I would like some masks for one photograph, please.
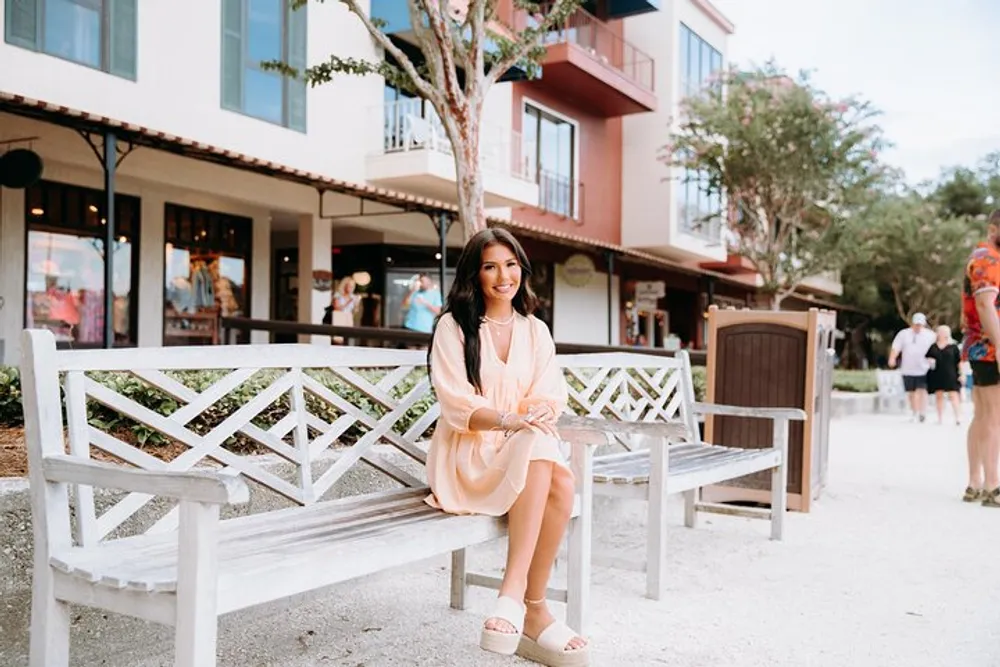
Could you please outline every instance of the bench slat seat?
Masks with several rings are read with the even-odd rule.
[[[731,479],[734,475],[733,468],[742,464],[747,464],[750,472],[780,464],[780,452],[770,449],[745,449],[715,445],[695,444],[678,444],[669,447],[667,493],[677,493],[693,488],[687,480],[694,473],[698,473],[699,486]],[[596,457],[594,465],[594,481],[598,483],[625,484],[649,484],[652,465],[649,449],[617,457]],[[713,470],[719,473],[718,479],[712,475]]]
[[[291,508],[223,521],[219,528],[218,574],[218,613],[226,613],[279,597],[285,597],[344,581],[423,558],[449,552],[464,545],[496,539],[506,534],[506,522],[495,517],[450,515],[426,505],[427,488],[397,490]],[[147,533],[91,547],[75,547],[52,555],[50,561],[55,570],[100,586],[154,593],[176,593],[178,557],[176,535],[169,533]],[[364,558],[351,557],[359,553],[365,554]],[[408,548],[400,550],[401,541]]]

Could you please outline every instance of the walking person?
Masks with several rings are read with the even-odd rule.
[[[936,328],[936,341],[928,350],[926,355],[930,362],[930,369],[927,374],[927,386],[928,394],[934,396],[939,424],[944,424],[944,408],[946,400],[950,403],[956,424],[961,424],[961,408],[959,392],[961,388],[959,367],[961,355],[959,347],[953,339],[950,327],[943,325]]]
[[[435,319],[442,311],[442,299],[441,292],[435,286],[429,275],[423,272],[412,282],[409,293],[404,297],[401,307],[405,312],[403,322],[403,329],[427,334],[431,333],[435,325]],[[410,345],[411,349],[421,349],[423,345]]]
[[[927,352],[936,339],[935,334],[927,328],[927,319],[923,313],[915,313],[912,318],[910,327],[899,332],[893,340],[888,361],[889,368],[895,368],[899,359],[899,367],[914,419],[921,422],[925,421],[927,398],[927,373],[929,369],[929,363],[926,357]]]
[[[963,356],[968,359],[973,375],[973,394],[974,413],[967,437],[969,472],[968,484],[963,499],[967,502],[981,501],[983,506],[1000,508],[1000,407],[1000,358],[997,353],[997,344],[1000,340],[1000,231],[1000,209],[993,211],[989,218],[986,241],[979,244],[970,256],[966,269],[962,297],[965,328],[962,349]]]
[[[567,405],[567,387],[556,360],[554,343],[546,325],[532,315],[536,299],[529,285],[531,266],[519,242],[506,230],[490,229],[475,234],[463,249],[445,308],[435,324],[428,361],[432,383],[442,410],[428,453],[427,472],[432,494],[426,502],[449,513],[508,516],[508,553],[498,599],[481,632],[480,647],[506,656],[515,653],[548,666],[589,666],[589,644],[565,623],[556,620],[546,605],[546,593],[551,571],[572,512],[575,485],[554,423]]]

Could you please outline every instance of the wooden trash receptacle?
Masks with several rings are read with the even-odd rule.
[[[833,345],[837,315],[831,311],[812,309],[806,312],[798,312],[721,309],[711,306],[708,313],[707,402],[748,407],[786,407],[803,409],[807,415],[805,422],[792,422],[789,443],[788,508],[808,513],[812,500],[818,498],[826,481],[829,439],[830,396],[832,391]],[[772,424],[767,420],[718,416],[705,418],[705,442],[752,448],[772,447]],[[770,474],[755,474],[703,489],[702,498],[707,502],[749,502],[769,504]]]

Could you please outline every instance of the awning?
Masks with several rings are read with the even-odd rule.
[[[153,129],[57,104],[0,91],[0,111],[41,120],[58,125],[99,133],[111,130],[121,139],[133,144],[297,183],[322,190],[355,197],[409,211],[424,213],[431,216],[443,213],[457,214],[457,207],[450,203],[363,184],[354,183],[291,167]],[[560,243],[592,251],[611,251],[623,259],[686,274],[712,277],[720,281],[748,287],[745,283],[724,274],[686,265],[660,256],[579,235],[537,226],[511,219],[492,217],[487,220],[488,225],[497,225],[543,240]]]

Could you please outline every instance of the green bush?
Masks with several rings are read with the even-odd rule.
[[[21,390],[19,372],[17,368],[0,366],[0,426],[16,426],[23,423],[22,395]]]
[[[851,370],[835,369],[833,387],[835,391],[854,392],[878,392],[875,370]]]

